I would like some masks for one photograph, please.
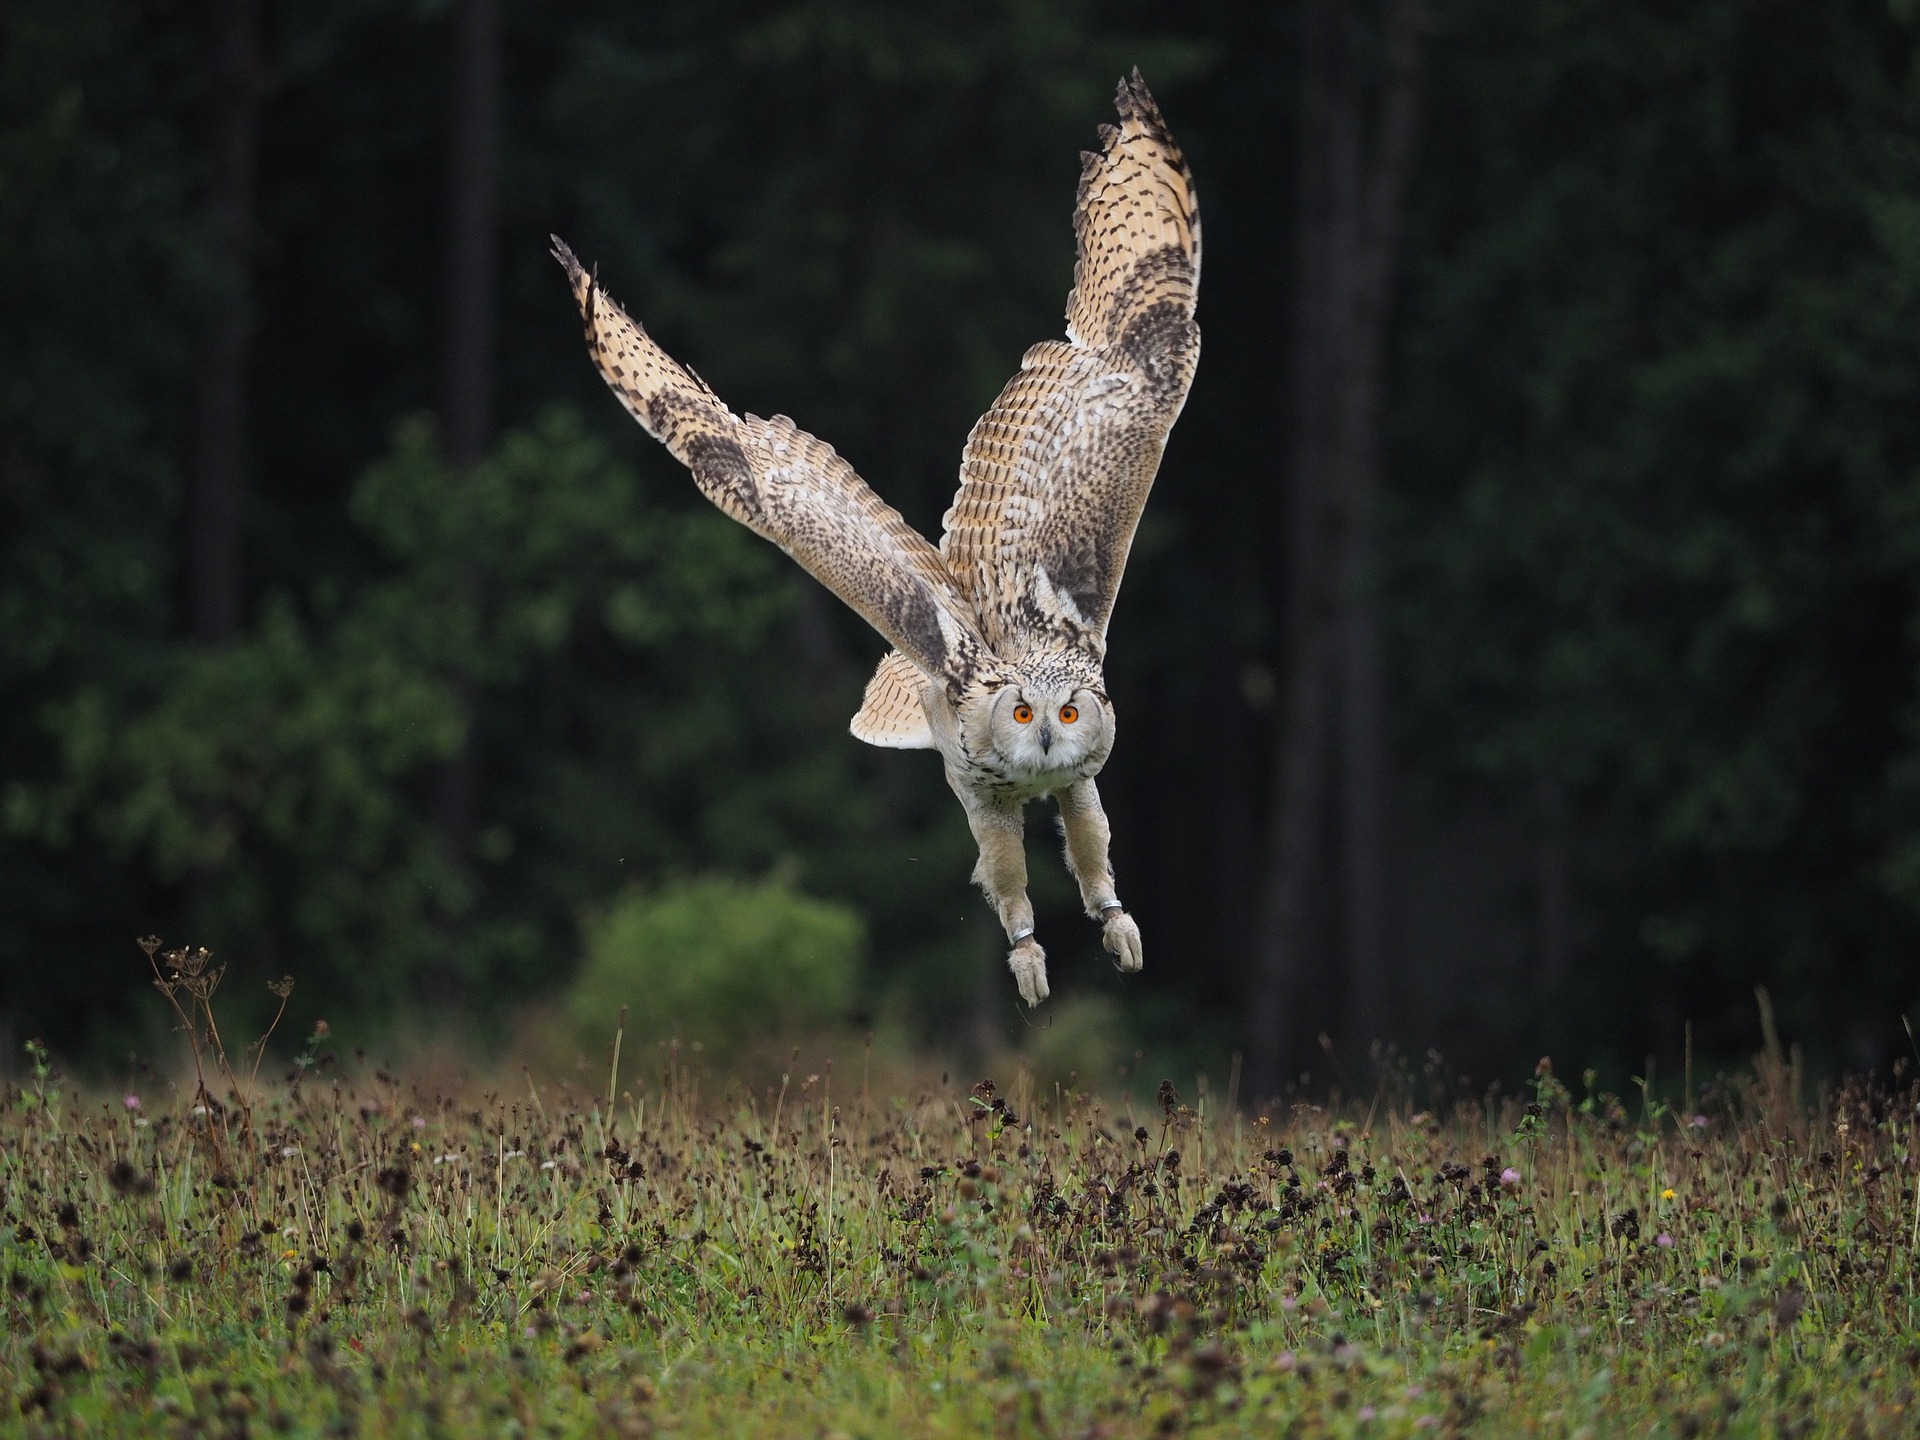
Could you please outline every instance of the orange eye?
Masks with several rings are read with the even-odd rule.
[[[1014,717],[1018,723],[1025,725],[1031,722],[1033,718],[1033,710],[1027,705],[1023,703],[1016,706],[1014,713]]]
[[[1059,713],[1059,719],[1064,724],[1070,725],[1076,722],[1078,717],[1078,708],[1070,704],[1062,707]]]

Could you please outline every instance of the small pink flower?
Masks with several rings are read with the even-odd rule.
[[[1417,1217],[1417,1223],[1420,1225],[1429,1225],[1433,1223],[1433,1217],[1429,1214],[1422,1214]]]
[[[1656,1236],[1654,1243],[1657,1247],[1665,1249],[1672,1249],[1675,1243],[1671,1235],[1665,1233],[1661,1233]]]
[[[1356,1413],[1356,1418],[1363,1423],[1375,1419],[1376,1411],[1372,1405],[1363,1405]]]
[[[1509,1166],[1501,1172],[1500,1179],[1501,1185],[1508,1188],[1517,1187],[1521,1182],[1522,1177],[1519,1171]]]
[[[141,1107],[141,1098],[138,1094],[128,1093],[123,1098],[123,1105],[129,1111],[138,1111]]]
[[[1276,1367],[1283,1372],[1292,1372],[1296,1367],[1297,1363],[1295,1355],[1290,1351],[1283,1351],[1276,1359]]]
[[[1703,1114],[1696,1114],[1688,1118],[1687,1124],[1690,1128],[1699,1129],[1706,1129],[1709,1125],[1709,1118]]]
[[[427,1121],[423,1116],[417,1115],[411,1116],[411,1126],[416,1130],[424,1130],[427,1125]]]

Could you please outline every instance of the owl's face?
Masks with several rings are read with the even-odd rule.
[[[1091,763],[1096,771],[1111,748],[1113,731],[1112,707],[1104,694],[1090,686],[1069,680],[1049,681],[1030,679],[1007,685],[993,697],[990,726],[993,748],[1012,772],[1035,776],[1062,771],[1093,773],[1085,768]]]

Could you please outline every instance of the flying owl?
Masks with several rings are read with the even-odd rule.
[[[782,417],[735,416],[696,374],[672,360],[555,238],[554,244],[584,318],[588,348],[604,379],[635,419],[689,468],[699,489],[723,511],[780,547],[891,642],[849,727],[856,738],[879,747],[937,750],[980,849],[974,877],[996,909],[1011,946],[1008,962],[1025,1002],[1035,1007],[1050,993],[1028,892],[1022,817],[1025,802],[1050,795],[1058,803],[1067,863],[1119,969],[1136,972],[1144,961],[1140,930],[1119,901],[1109,860],[1110,828],[1094,784],[1114,745],[1116,717],[1103,680],[1107,629],[1138,520],[1197,364],[1200,336],[1194,319],[1202,236],[1191,175],[1138,71],[1117,87],[1118,126],[1101,126],[1102,149],[1084,155],[1074,218],[1077,254],[1065,339],[1039,342],[966,440],[957,492],[936,549],[880,498],[833,448]]]

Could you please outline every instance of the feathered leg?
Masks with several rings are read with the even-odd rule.
[[[1118,902],[1109,855],[1111,830],[1092,779],[1079,780],[1056,794],[1068,867],[1078,881],[1088,916],[1103,923],[1103,943],[1122,971],[1139,971],[1144,961],[1139,928]]]
[[[1049,997],[1044,950],[1033,937],[1033,910],[1028,895],[1021,803],[976,796],[956,786],[981,854],[973,876],[995,908],[1012,946],[1007,959],[1023,999],[1032,1007]]]

